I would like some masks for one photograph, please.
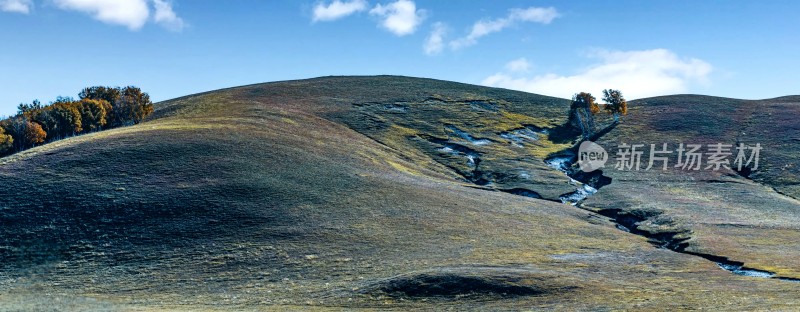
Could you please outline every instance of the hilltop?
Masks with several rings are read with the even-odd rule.
[[[649,144],[688,142],[760,143],[764,148],[760,169],[744,176],[740,172],[624,171],[606,168],[598,175],[574,182],[546,161],[569,150],[579,138],[563,127],[570,101],[535,94],[420,78],[378,76],[374,77],[328,77],[251,85],[197,94],[157,103],[153,114],[140,124],[61,140],[0,159],[0,302],[12,309],[216,309],[220,310],[382,308],[407,309],[693,309],[789,309],[800,304],[796,279],[800,278],[800,202],[798,156],[800,96],[752,101],[690,95],[669,96],[632,101],[625,121],[597,141],[610,150],[621,142]],[[562,203],[561,198],[576,191],[584,183],[596,185],[597,192],[575,206]],[[722,269],[715,261],[727,265],[741,265],[777,278],[744,277]]]

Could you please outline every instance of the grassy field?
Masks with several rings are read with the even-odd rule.
[[[605,146],[624,140],[734,139],[739,130],[774,147],[764,148],[763,168],[746,179],[734,173],[691,176],[681,172],[638,174],[606,169],[613,181],[585,203],[584,209],[556,202],[559,196],[576,189],[563,174],[543,163],[546,156],[570,147],[576,138],[563,129],[568,101],[526,93],[426,79],[380,76],[376,77],[331,77],[245,86],[194,95],[158,103],[154,114],[143,124],[63,140],[0,159],[0,310],[308,310],[375,309],[470,310],[677,310],[702,308],[712,310],[791,310],[800,306],[800,291],[796,283],[734,275],[702,258],[655,247],[644,237],[619,230],[611,220],[588,210],[613,208],[627,211],[658,210],[671,227],[691,230],[690,250],[718,254],[788,277],[798,277],[797,175],[795,145],[797,98],[753,102],[691,96],[657,98],[631,104],[631,116],[599,142]],[[640,228],[660,231],[649,222],[643,222]]]

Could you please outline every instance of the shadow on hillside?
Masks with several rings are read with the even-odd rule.
[[[558,126],[551,129],[548,138],[550,141],[556,144],[562,144],[571,143],[575,141],[582,133],[567,123],[563,124]]]

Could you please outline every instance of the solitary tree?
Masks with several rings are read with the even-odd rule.
[[[581,92],[574,95],[572,99],[572,103],[570,109],[569,121],[572,126],[581,131],[584,138],[587,139],[592,136],[595,130],[594,114],[597,114],[600,110],[599,106],[595,103],[596,98],[589,93]]]
[[[602,91],[604,95],[603,100],[606,103],[605,108],[608,111],[613,114],[615,123],[619,121],[620,115],[627,115],[627,103],[626,99],[622,95],[621,91],[612,89],[606,89]]]

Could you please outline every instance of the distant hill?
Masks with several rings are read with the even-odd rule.
[[[717,172],[653,171],[628,172],[606,167],[602,173],[574,182],[545,161],[569,151],[578,138],[564,127],[569,101],[535,94],[428,79],[391,76],[329,77],[252,85],[207,92],[158,103],[153,114],[142,124],[62,140],[0,159],[0,305],[10,309],[317,310],[363,308],[483,310],[554,309],[560,310],[677,309],[792,309],[800,304],[800,291],[792,279],[800,278],[800,169],[796,168],[800,135],[800,96],[750,101],[691,95],[668,96],[633,101],[623,122],[597,141],[609,150],[621,143],[760,143],[763,147],[760,167],[746,176],[731,170]],[[601,178],[607,182],[578,206],[561,203],[561,198]],[[735,275],[713,262],[747,267],[785,280]]]

